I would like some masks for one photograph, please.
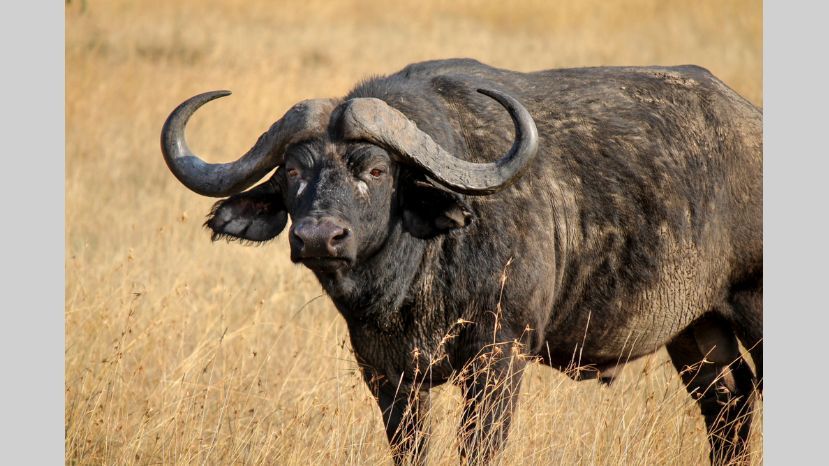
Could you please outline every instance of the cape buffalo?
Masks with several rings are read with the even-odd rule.
[[[209,92],[188,99],[172,112],[163,127],[160,144],[168,167],[185,186],[201,195],[227,198],[216,203],[206,223],[214,238],[268,241],[284,230],[289,215],[291,260],[311,269],[346,321],[354,354],[378,402],[395,461],[425,461],[427,423],[423,422],[430,387],[452,380],[461,385],[466,400],[461,431],[461,457],[472,463],[487,462],[505,441],[525,365],[532,359],[563,370],[578,356],[573,378],[611,379],[614,366],[666,347],[690,394],[697,400],[709,432],[712,463],[744,459],[754,390],[762,378],[762,112],[704,69],[696,66],[658,67],[601,67],[521,73],[494,68],[466,58],[415,63],[389,76],[367,79],[342,98],[308,100],[295,105],[235,163],[207,164],[187,149],[183,128],[200,106],[229,92]],[[738,340],[750,351],[754,372],[740,355]],[[265,183],[244,191],[275,168]]]

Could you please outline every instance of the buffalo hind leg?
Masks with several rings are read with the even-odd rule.
[[[379,406],[388,440],[392,451],[393,458],[395,465],[408,464],[422,465],[426,464],[429,429],[429,425],[426,420],[429,408],[429,389],[417,389],[404,384],[394,383],[383,377],[374,375],[371,370],[364,369],[364,377]]]
[[[717,316],[709,315],[696,322],[673,339],[667,346],[668,352],[688,391],[697,402],[704,417],[711,447],[710,458],[712,464],[732,464],[747,461],[746,449],[752,413],[754,377],[748,365],[741,357],[735,335],[729,326]]]
[[[461,375],[461,385],[465,402],[460,429],[461,442],[460,447],[461,462],[473,465],[488,464],[492,458],[502,447],[507,438],[512,416],[517,404],[521,381],[527,361],[519,355],[503,357],[497,345],[495,351],[480,356],[469,363]]]

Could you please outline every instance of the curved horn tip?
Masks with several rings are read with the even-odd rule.
[[[216,99],[230,95],[232,91],[226,90],[216,90],[202,93],[189,98],[177,106],[170,114],[164,124],[162,130],[162,139],[167,133],[174,132],[180,129],[175,126],[179,125],[184,126],[195,111],[206,103]]]
[[[477,92],[487,96],[497,101],[503,105],[507,105],[507,102],[513,101],[517,102],[514,97],[506,93],[493,89],[478,88],[480,89],[476,89]]]
[[[526,107],[514,97],[507,93],[492,89],[478,88],[477,92],[487,96],[497,101],[509,111],[517,128],[523,125],[528,133],[530,146],[534,152],[538,137],[536,124]]]
[[[497,98],[497,96],[500,96],[504,94],[500,92],[495,90],[482,88],[479,88],[475,90],[477,91],[477,92],[490,97],[493,98]]]
[[[201,101],[205,103],[209,101],[227,96],[233,93],[229,90],[217,90],[213,91],[210,91],[199,94],[187,100],[197,100]]]
[[[208,95],[211,94],[216,96],[217,97],[223,97],[231,94],[233,93],[229,90],[217,90],[213,91],[209,91],[204,93],[204,95]]]
[[[215,97],[222,97],[227,96],[232,94],[232,91],[228,90],[217,90],[211,92],[217,96]]]

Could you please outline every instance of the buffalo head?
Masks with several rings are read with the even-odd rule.
[[[215,204],[206,224],[213,232],[213,240],[221,237],[259,242],[272,239],[284,229],[289,214],[293,222],[289,234],[292,261],[301,262],[319,274],[331,273],[350,268],[377,252],[397,222],[414,237],[427,238],[465,227],[473,220],[473,213],[461,195],[485,195],[497,192],[519,176],[537,151],[537,130],[529,113],[517,100],[499,91],[479,89],[479,92],[496,100],[508,111],[515,125],[515,141],[507,154],[492,163],[470,163],[449,153],[402,113],[381,100],[373,98],[355,98],[342,102],[332,99],[307,100],[294,106],[262,136],[250,150],[234,163],[208,164],[191,152],[185,142],[184,131],[188,119],[202,105],[214,99],[228,95],[228,91],[207,92],[188,99],[173,111],[164,124],[161,137],[161,148],[168,167],[185,186],[199,194],[216,197],[231,196]],[[275,172],[268,181],[248,191],[243,191],[275,168]]]

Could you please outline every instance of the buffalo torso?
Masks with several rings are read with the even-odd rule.
[[[434,380],[442,380],[493,341],[518,341],[526,352],[555,365],[567,365],[577,349],[581,364],[601,365],[652,352],[695,319],[715,307],[724,307],[727,288],[736,282],[755,279],[762,269],[761,112],[699,67],[591,68],[521,73],[498,70],[468,59],[411,65],[395,75],[364,82],[347,97],[378,97],[400,110],[458,158],[489,162],[508,149],[513,138],[511,121],[502,108],[474,91],[480,87],[503,89],[526,105],[539,128],[539,152],[524,175],[508,188],[492,196],[466,197],[477,213],[477,222],[463,231],[429,240],[414,239],[403,232],[386,247],[406,250],[408,266],[387,268],[376,262],[364,279],[395,284],[372,292],[401,294],[384,307],[334,300],[348,320],[357,359],[388,374],[413,374],[429,364]]]

